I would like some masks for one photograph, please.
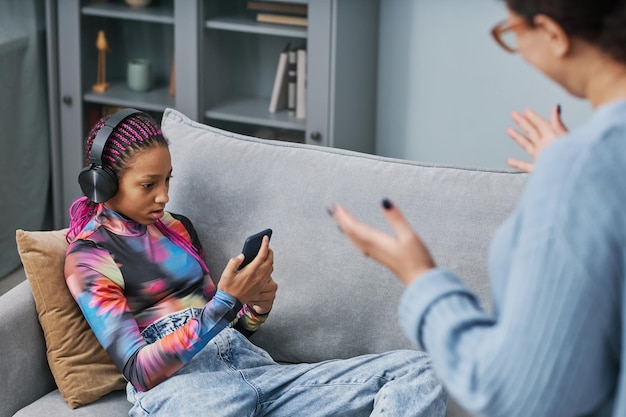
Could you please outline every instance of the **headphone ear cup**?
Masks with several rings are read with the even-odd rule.
[[[93,164],[83,168],[79,175],[78,181],[81,189],[85,196],[91,201],[95,203],[102,203],[108,201],[116,193],[118,186],[117,178],[114,172],[108,168],[97,166]]]

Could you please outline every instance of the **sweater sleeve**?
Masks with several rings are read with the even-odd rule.
[[[582,285],[584,270],[579,262],[556,261],[548,250],[545,257],[552,259],[518,260],[499,317],[493,317],[481,309],[472,293],[448,270],[432,270],[407,289],[401,300],[400,314],[405,334],[430,354],[436,371],[453,397],[468,410],[479,415],[498,416],[529,416],[582,415],[596,411],[611,394],[618,369],[618,347],[613,350],[605,342],[611,337],[607,333],[607,323],[615,320],[614,311],[615,302],[595,289],[589,279]]]
[[[215,295],[204,307],[201,315],[188,321],[184,326],[152,344],[146,344],[126,300],[122,275],[109,252],[83,241],[77,241],[72,244],[68,250],[65,268],[68,287],[101,344],[128,381],[141,391],[145,391],[155,386],[177,371],[208,343],[212,338],[233,321],[242,306],[234,297],[218,290]]]

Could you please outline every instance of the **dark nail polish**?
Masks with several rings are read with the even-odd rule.
[[[335,208],[334,204],[333,206],[330,206],[326,208],[328,214],[332,217],[334,214]]]
[[[560,116],[561,114],[561,106],[559,103],[557,106],[557,111]]]
[[[393,205],[389,199],[386,198],[382,200],[382,206],[385,208],[383,209],[390,210],[393,206]]]

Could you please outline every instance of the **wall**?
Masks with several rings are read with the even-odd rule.
[[[546,117],[554,104],[561,103],[565,123],[571,128],[580,125],[592,112],[586,101],[573,98],[527,64],[519,56],[506,53],[491,39],[490,28],[505,17],[505,2],[493,0],[382,0],[380,4],[379,73],[377,121],[377,153],[381,155],[433,163],[500,168],[506,167],[506,158],[510,156],[521,158],[526,156],[504,132],[511,124],[510,111],[531,107]]]

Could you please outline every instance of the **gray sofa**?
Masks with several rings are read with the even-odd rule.
[[[275,279],[279,286],[273,313],[252,341],[268,350],[276,360],[284,362],[310,362],[402,348],[412,348],[399,329],[396,306],[403,287],[388,271],[358,253],[338,229],[325,210],[331,203],[341,202],[360,218],[380,228],[388,230],[379,208],[380,199],[387,196],[399,206],[430,247],[436,261],[459,273],[489,309],[489,292],[486,268],[487,251],[492,234],[513,208],[525,181],[524,175],[511,172],[434,166],[334,149],[255,139],[217,130],[195,122],[168,108],[163,117],[163,132],[170,141],[174,168],[168,210],[188,215],[198,231],[214,278],[219,277],[228,259],[238,253],[246,236],[268,227],[274,231],[271,244],[275,252]],[[0,397],[0,416],[124,416],[129,408],[124,391],[116,391],[87,406],[71,410],[57,391],[46,360],[46,348],[29,285],[26,281],[0,298],[0,374],[2,378]],[[453,417],[468,415],[451,399],[447,415]]]

